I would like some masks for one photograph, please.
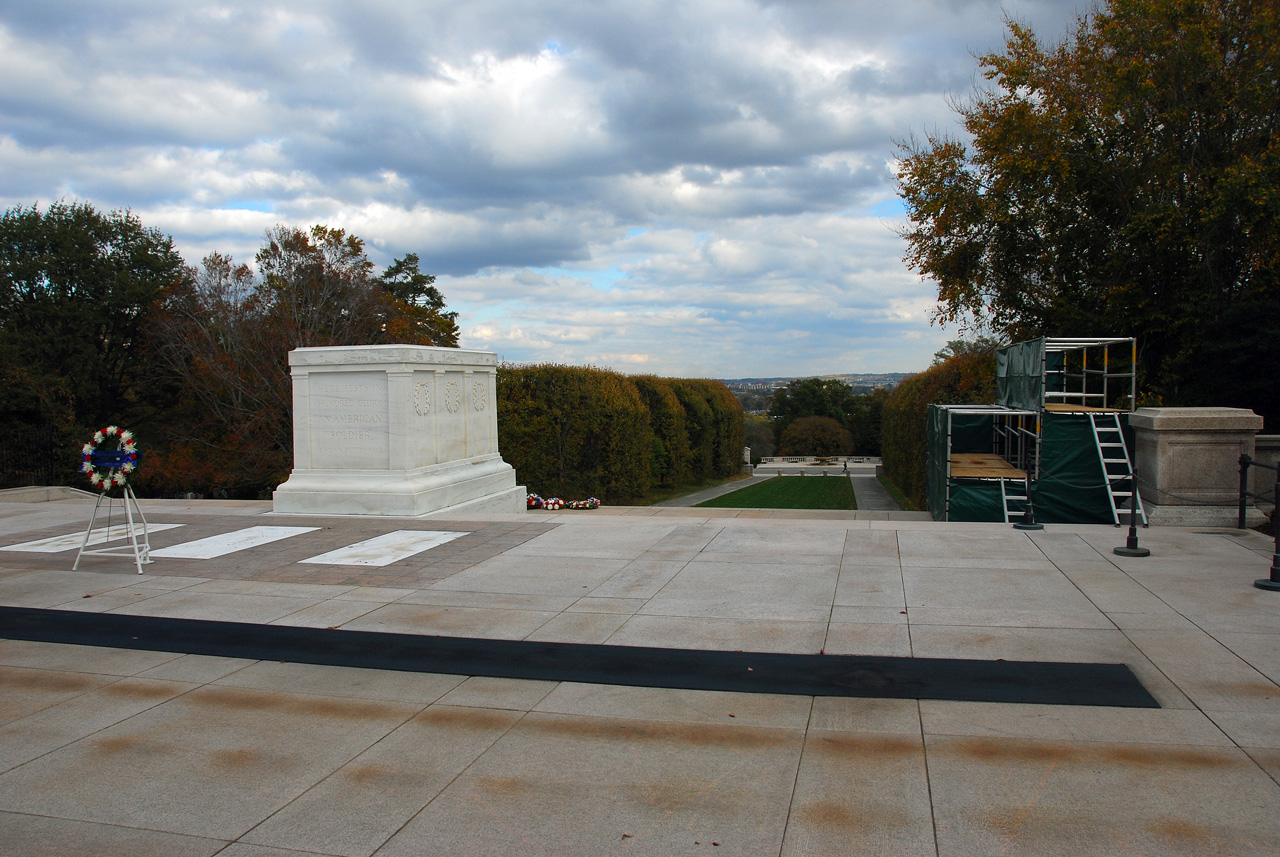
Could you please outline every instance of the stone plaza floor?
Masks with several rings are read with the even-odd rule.
[[[1272,542],[1254,532],[1150,528],[1139,535],[1151,558],[1118,558],[1125,532],[1112,527],[1051,525],[1035,533],[992,524],[940,524],[886,512],[816,513],[652,507],[456,518],[384,519],[273,515],[267,503],[143,501],[157,557],[139,576],[129,558],[90,556],[70,570],[93,502],[0,503],[0,605],[410,634],[736,651],[1127,664],[1161,706],[1153,709],[731,693],[400,672],[6,639],[0,624],[0,855],[380,855],[1253,855],[1280,852],[1280,595],[1252,587],[1270,567]]]

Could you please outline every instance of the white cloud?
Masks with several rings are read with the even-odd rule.
[[[893,4],[812,0],[603,0],[593,4],[366,0],[192,0],[186,3],[49,0],[0,6],[0,205],[82,199],[106,209],[131,207],[147,224],[171,233],[191,263],[214,249],[251,259],[270,225],[328,223],[365,238],[376,263],[417,251],[460,317],[465,345],[495,349],[508,360],[592,363],[628,370],[720,377],[920,369],[950,333],[928,325],[935,292],[902,266],[891,171],[897,137],[954,123],[947,97],[964,96],[975,78],[972,54],[1000,46],[1003,9],[1054,39],[1087,3],[1038,0],[902,0]]]

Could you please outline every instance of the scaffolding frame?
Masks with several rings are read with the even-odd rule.
[[[1006,521],[1011,513],[1005,483],[1023,477],[1029,486],[1043,477],[1042,451],[1045,441],[1045,420],[1051,415],[1077,415],[1088,419],[1103,472],[1107,478],[1111,516],[1118,521],[1117,498],[1125,496],[1112,447],[1122,449],[1129,478],[1133,484],[1132,460],[1122,438],[1102,440],[1099,420],[1115,420],[1116,428],[1104,430],[1120,432],[1120,414],[1136,410],[1137,340],[1133,337],[1047,337],[1002,347],[998,372],[1001,384],[999,405],[935,405],[945,412],[945,461],[938,462],[945,477],[945,491],[930,502],[942,501],[944,520],[951,520],[953,478],[1000,481]],[[991,418],[991,454],[961,455],[953,473],[953,417],[964,414],[985,416]],[[970,435],[965,444],[971,445],[976,438]]]
[[[946,414],[945,439],[947,454],[944,461],[945,492],[943,505],[945,521],[950,519],[953,434],[953,417],[957,415],[976,415],[992,417],[993,427],[992,447],[993,453],[1000,456],[1015,470],[1022,471],[1024,480],[1032,477],[1032,470],[1026,464],[1034,462],[1038,479],[1040,415],[1036,411],[1010,408],[1000,405],[937,405]],[[969,477],[1003,482],[1015,477],[993,476],[987,477]],[[1029,421],[1034,421],[1035,431],[1028,430],[1025,425]]]
[[[1106,337],[1102,338],[1044,338],[1042,410],[1051,405],[1133,411],[1136,407],[1137,340],[1133,337]],[[1062,354],[1062,367],[1049,367],[1049,354]],[[1061,390],[1048,390],[1051,377],[1060,381]],[[1078,355],[1080,362],[1078,371],[1072,371],[1072,355]],[[1116,391],[1114,382],[1127,381],[1124,391]],[[1089,359],[1092,353],[1094,358],[1093,369]],[[1074,381],[1078,389],[1071,389]],[[1118,407],[1123,400],[1126,407]],[[1102,365],[1097,369],[1099,357]]]
[[[1027,472],[1032,479],[1039,479],[1041,427],[1040,415],[1034,412],[1001,408],[999,413],[993,414],[994,450],[1013,466]]]

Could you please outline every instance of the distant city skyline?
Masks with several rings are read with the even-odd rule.
[[[717,378],[728,385],[748,386],[773,389],[779,386],[784,386],[791,381],[818,378],[824,380],[839,380],[852,386],[874,385],[886,381],[896,383],[915,373],[906,372],[900,373],[883,372],[885,373],[831,373],[819,375],[782,376],[762,377],[751,376],[743,378]]]
[[[968,97],[975,83],[975,54],[1001,49],[1006,13],[1054,42],[1091,3],[1050,0],[902,0],[893,4],[862,2],[701,0],[576,3],[238,0],[173,4],[0,0],[0,202],[4,207],[80,200],[104,210],[130,208],[145,224],[171,234],[189,264],[215,249],[248,263],[273,224],[338,226],[363,238],[377,266],[413,251],[459,315],[463,347],[492,350],[511,363],[558,362],[674,376],[727,378],[920,371],[957,331],[929,325],[937,291],[906,268],[895,229],[905,218],[891,178],[896,142],[913,133],[960,132],[948,100]]]

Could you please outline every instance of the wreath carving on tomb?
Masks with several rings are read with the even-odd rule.
[[[420,382],[415,386],[414,395],[414,404],[416,413],[421,416],[425,416],[429,415],[431,406],[431,395],[430,386],[424,382]]]

